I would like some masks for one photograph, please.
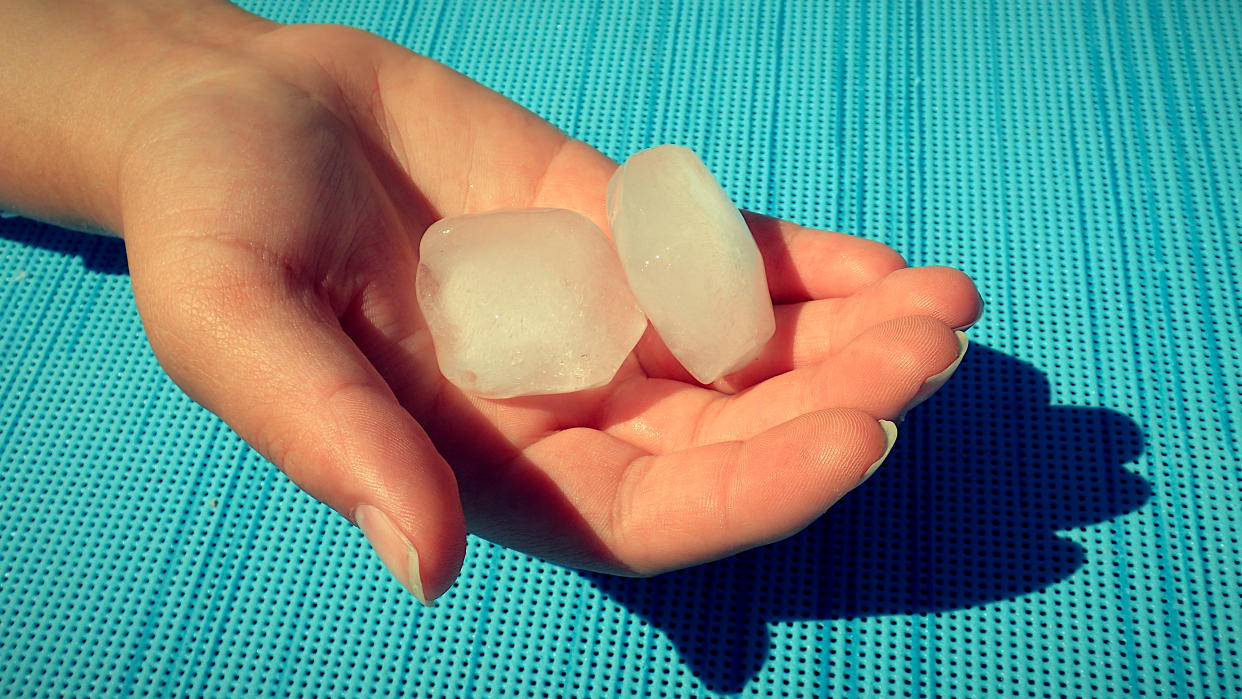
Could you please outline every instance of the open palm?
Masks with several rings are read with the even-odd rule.
[[[491,91],[430,60],[360,31],[336,27],[282,27],[236,50],[235,58],[189,79],[142,122],[141,137],[131,140],[122,179],[124,230],[138,305],[157,357],[180,386],[228,423],[309,493],[358,522],[392,572],[421,598],[434,598],[448,588],[463,561],[465,530],[565,565],[623,574],[650,574],[711,559],[788,536],[802,528],[857,484],[888,447],[879,419],[894,419],[939,386],[939,374],[961,357],[955,329],[972,324],[980,311],[977,293],[967,277],[948,268],[907,269],[899,255],[879,243],[747,215],[765,262],[777,319],[777,334],[756,362],[708,387],[694,382],[650,331],[608,386],[576,394],[497,400],[469,397],[443,379],[413,293],[419,236],[438,217],[504,208],[557,207],[580,211],[606,230],[603,193],[616,163]]]

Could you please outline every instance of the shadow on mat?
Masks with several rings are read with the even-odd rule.
[[[101,235],[89,235],[64,229],[48,224],[22,218],[0,218],[0,239],[6,240],[62,254],[80,257],[87,269],[108,274],[127,274],[128,270],[124,244],[120,239]]]
[[[667,634],[691,670],[711,691],[739,692],[769,658],[769,622],[923,613],[972,607],[1036,592],[1068,577],[1084,563],[1086,554],[1078,544],[1057,537],[1055,532],[1105,521],[1137,509],[1152,495],[1148,483],[1122,467],[1143,452],[1143,436],[1135,422],[1112,410],[1049,405],[1049,382],[1035,367],[976,343],[951,382],[928,403],[912,412],[888,461],[871,480],[794,538],[716,563],[643,580],[584,573],[591,583]]]

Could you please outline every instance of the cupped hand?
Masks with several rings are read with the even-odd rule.
[[[364,32],[339,27],[293,26],[274,28],[213,58],[210,69],[192,70],[141,119],[125,150],[121,179],[121,213],[137,303],[155,353],[174,380],[310,493],[359,525],[392,573],[421,600],[435,599],[451,585],[463,561],[466,531],[561,564],[626,575],[646,575],[701,562],[790,536],[860,483],[892,444],[884,426],[936,389],[965,347],[955,330],[975,322],[981,305],[971,280],[949,268],[908,269],[895,251],[875,242],[748,214],[763,255],[777,319],[776,335],[756,362],[708,387],[693,382],[650,331],[608,386],[575,394],[486,401],[465,394],[443,379],[413,292],[419,238],[440,217],[505,208],[556,207],[581,211],[606,230],[603,193],[616,164],[503,97],[434,62]]]

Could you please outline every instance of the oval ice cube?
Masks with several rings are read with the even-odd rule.
[[[612,235],[630,285],[641,307],[669,349],[696,380],[707,384],[751,361],[774,333],[775,322],[762,259],[747,225],[729,197],[694,152],[681,146],[665,145],[643,150],[631,156],[612,178],[607,191],[607,211]]]
[[[574,392],[609,383],[646,328],[646,320],[626,282],[616,254],[603,232],[584,216],[566,209],[507,210],[447,218],[432,225],[422,237],[416,284],[418,302],[430,330],[440,370],[447,379],[464,390],[487,398]]]

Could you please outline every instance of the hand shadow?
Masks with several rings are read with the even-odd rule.
[[[718,562],[641,581],[583,572],[594,585],[666,633],[692,672],[712,691],[739,692],[768,659],[768,624],[781,621],[917,614],[971,607],[1024,596],[1067,578],[1084,563],[1086,553],[1080,545],[1056,536],[1057,531],[1105,521],[1137,509],[1152,495],[1148,483],[1122,467],[1143,452],[1143,435],[1133,421],[1111,409],[1051,406],[1048,379],[1031,365],[975,343],[952,381],[926,405],[912,411],[886,464],[867,482],[803,532],[787,540]]]
[[[79,256],[88,270],[109,274],[127,274],[128,269],[124,243],[118,238],[101,235],[87,235],[29,219],[18,218],[0,218],[0,240],[8,240],[27,246],[39,248],[64,255]]]

